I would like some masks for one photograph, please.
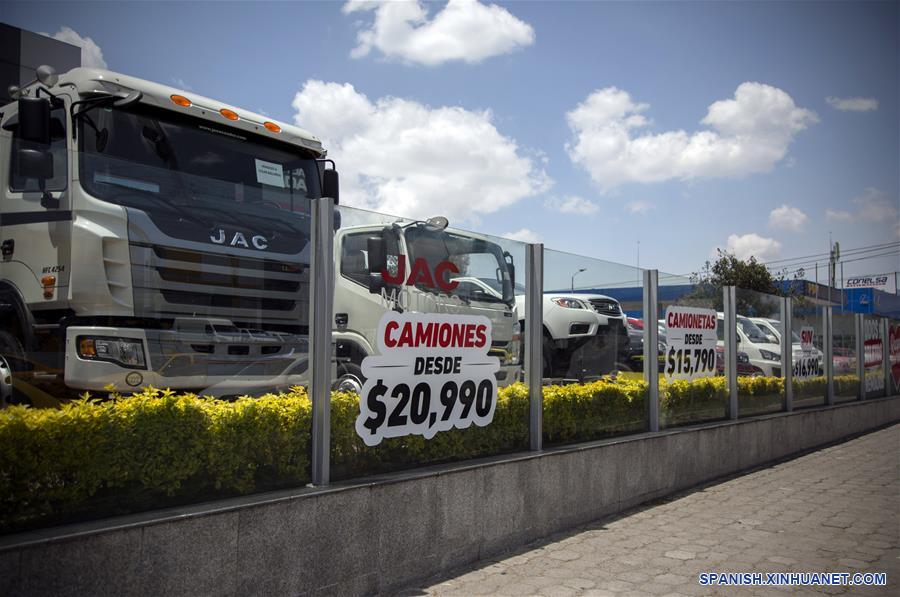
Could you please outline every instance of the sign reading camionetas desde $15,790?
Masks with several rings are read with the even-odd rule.
[[[664,373],[666,381],[681,380],[691,380],[714,375],[716,370],[716,353],[717,335],[716,331],[717,319],[716,311],[709,309],[673,306],[668,307],[665,314],[667,347],[664,363]]]
[[[366,379],[360,398],[360,412],[355,425],[357,433],[368,446],[376,446],[383,439],[415,434],[431,439],[436,433],[454,428],[464,429],[471,425],[486,426],[493,420],[497,399],[497,384],[495,374],[500,368],[499,358],[488,356],[491,345],[491,320],[483,316],[424,313],[400,313],[389,311],[381,317],[377,331],[378,355],[365,358],[362,363],[362,372]]]

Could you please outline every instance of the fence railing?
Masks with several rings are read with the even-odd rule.
[[[264,252],[233,231],[229,247],[221,246],[222,231],[207,243],[190,219],[156,200],[143,207],[158,220],[136,218],[132,225],[147,232],[168,224],[172,236],[128,248],[127,242],[102,244],[106,284],[94,299],[102,309],[106,288],[122,299],[130,271],[138,320],[69,322],[61,342],[25,353],[27,363],[15,370],[14,389],[37,407],[0,410],[0,533],[303,485],[326,486],[343,480],[435,464],[526,451],[695,424],[872,398],[900,393],[900,321],[833,312],[831,306],[732,287],[716,289],[687,279],[449,227],[445,218],[417,221],[336,205],[332,199],[313,199],[309,210],[289,211],[294,203],[277,194],[262,202],[234,202],[228,230],[247,221],[268,231],[271,250]],[[464,350],[452,354],[435,343],[434,329],[457,326]],[[387,326],[404,324],[429,351],[405,350],[401,334],[386,338]],[[481,334],[478,351],[466,343]],[[86,389],[93,398],[76,399]]]

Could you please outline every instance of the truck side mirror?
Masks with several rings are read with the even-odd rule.
[[[323,188],[323,196],[333,198],[337,205],[339,202],[339,176],[337,171],[333,169],[327,169],[322,172]]]
[[[367,253],[368,269],[369,273],[368,282],[369,292],[375,294],[380,293],[385,284],[380,272],[386,268],[386,259],[385,242],[383,238],[379,237],[369,237],[367,240]]]
[[[375,274],[380,274],[382,270],[386,268],[386,256],[384,239],[380,237],[371,237],[367,239],[368,267],[370,273]]]
[[[513,294],[515,294],[515,284],[516,282],[515,267],[512,255],[508,252],[504,252],[503,256],[505,261],[506,262]]]
[[[50,128],[50,102],[47,98],[23,97],[18,100],[19,137],[30,144],[37,144],[49,147],[51,141]]]

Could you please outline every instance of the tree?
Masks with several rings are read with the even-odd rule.
[[[718,248],[718,256],[714,263],[706,262],[704,269],[691,275],[691,281],[696,287],[679,302],[687,306],[697,306],[712,307],[719,311],[723,310],[722,287],[727,286],[736,286],[739,290],[737,294],[737,312],[743,315],[763,317],[777,316],[780,304],[774,295],[782,296],[786,287],[783,283],[786,276],[786,270],[774,276],[763,263],[759,263],[753,255],[747,260],[741,260],[731,253]]]

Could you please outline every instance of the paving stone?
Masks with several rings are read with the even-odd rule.
[[[439,578],[402,594],[462,596],[479,594],[548,596],[703,595],[900,595],[900,450],[900,424],[860,438],[682,495],[674,496],[613,520],[599,521],[543,539],[504,557],[481,562],[448,578]],[[698,585],[700,572],[837,572],[886,572],[889,587],[712,587]]]

